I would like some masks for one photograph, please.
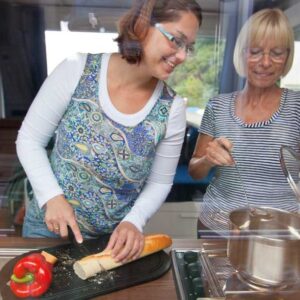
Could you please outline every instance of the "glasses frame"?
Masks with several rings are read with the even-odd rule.
[[[184,42],[183,39],[180,38],[175,36],[169,32],[164,29],[161,23],[157,23],[154,25],[156,29],[157,29],[171,42],[172,42],[177,49],[178,50],[184,50],[187,56],[191,56],[193,54],[194,50],[194,49],[193,45],[190,45]]]
[[[275,63],[282,63],[286,61],[288,57],[290,49],[286,48],[284,52],[281,54],[279,54],[283,56],[282,57],[280,56],[276,57],[276,55],[273,49],[267,52],[268,51],[262,51],[262,48],[260,52],[254,55],[250,53],[249,49],[261,49],[259,48],[254,48],[248,47],[243,49],[243,52],[247,55],[247,59],[252,62],[258,62],[263,59],[264,55],[268,55],[270,60]]]

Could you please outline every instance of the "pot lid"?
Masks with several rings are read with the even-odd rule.
[[[298,153],[291,148],[291,147],[282,145],[280,149],[280,161],[281,167],[286,178],[293,191],[296,196],[297,199],[300,203],[300,184],[299,180],[300,164],[300,153]]]

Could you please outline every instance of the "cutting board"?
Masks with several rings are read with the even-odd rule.
[[[150,255],[110,271],[106,271],[86,280],[81,279],[73,272],[73,263],[84,256],[72,243],[49,248],[41,249],[37,252],[44,250],[56,256],[58,260],[53,269],[53,281],[48,291],[38,299],[56,300],[60,299],[67,300],[88,299],[139,284],[158,278],[168,271],[171,265],[171,261],[169,255],[162,251]],[[7,263],[0,272],[0,289],[3,300],[21,299],[14,296],[7,284],[12,273],[13,268],[15,264],[21,257],[38,251],[35,250],[16,257]],[[92,254],[100,252],[105,248],[109,239],[109,234],[100,238],[84,241],[84,245]]]

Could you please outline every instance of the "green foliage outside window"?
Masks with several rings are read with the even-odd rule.
[[[219,86],[218,83],[219,82],[218,78],[221,66],[218,62],[222,56],[222,50],[218,49],[219,53],[218,55],[215,39],[211,38],[199,38],[196,43],[195,47],[195,51],[192,57],[188,58],[184,64],[176,68],[174,72],[168,81],[168,83],[180,96],[188,99],[188,106],[195,107],[204,108],[207,102],[210,98],[218,93]]]

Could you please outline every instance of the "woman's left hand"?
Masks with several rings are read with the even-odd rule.
[[[115,229],[112,234],[105,250],[112,250],[112,256],[116,261],[124,263],[138,258],[143,250],[144,244],[144,235],[138,230],[136,226],[129,222],[125,221],[119,224]]]

